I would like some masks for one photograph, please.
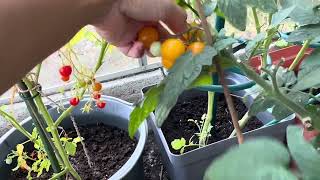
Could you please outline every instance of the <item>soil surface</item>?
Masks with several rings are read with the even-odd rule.
[[[182,100],[180,99],[173,109],[171,111],[167,119],[163,125],[162,128],[164,135],[172,153],[179,154],[181,153],[171,148],[171,142],[175,139],[185,138],[187,142],[194,134],[200,132],[195,124],[195,123],[188,121],[188,119],[201,120],[202,115],[207,112],[207,100],[208,98],[206,93],[205,93]],[[233,127],[231,118],[224,96],[220,94],[217,98],[217,104],[216,119],[209,138],[208,143],[209,144],[228,138],[232,131],[233,131]],[[237,98],[232,98],[240,119],[247,111],[245,104],[241,100]],[[245,132],[256,129],[264,125],[256,118],[252,118],[247,124],[242,131]],[[197,148],[198,147],[190,147],[185,149],[185,152],[187,152]]]
[[[90,156],[91,160],[94,164],[94,168],[90,168],[87,162],[87,159],[85,155],[81,144],[79,143],[77,147],[77,151],[75,156],[70,158],[72,165],[82,178],[84,180],[106,180],[119,170],[127,161],[130,157],[135,149],[136,145],[136,141],[130,139],[127,132],[123,130],[113,127],[100,124],[95,126],[85,127],[79,127],[80,132],[82,137],[85,139],[85,143]],[[27,175],[26,172],[18,171],[13,173],[12,179],[25,179]],[[75,130],[67,130],[68,137],[77,137]],[[48,180],[51,176],[51,173],[46,173],[38,179]]]

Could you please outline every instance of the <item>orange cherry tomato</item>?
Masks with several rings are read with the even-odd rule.
[[[161,54],[163,61],[161,62],[165,62],[166,65],[163,65],[168,69],[175,63],[176,59],[180,57],[184,52],[185,54],[185,48],[186,50],[184,43],[179,39],[168,39],[162,43],[161,48]]]
[[[193,55],[196,55],[201,53],[205,47],[205,44],[202,42],[193,42],[195,43],[191,43],[188,47],[188,50],[192,52]]]
[[[142,42],[145,48],[150,48],[151,44],[156,41],[159,41],[160,37],[159,39],[159,33],[157,29],[153,27],[145,27],[141,29],[138,34],[138,41]]]
[[[102,87],[102,84],[98,82],[95,82],[92,87],[93,91],[101,91]]]

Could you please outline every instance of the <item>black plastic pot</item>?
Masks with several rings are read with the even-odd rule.
[[[151,114],[148,119],[148,122],[154,132],[157,143],[159,145],[164,165],[165,165],[171,179],[174,180],[199,180],[203,179],[204,173],[206,169],[214,159],[225,152],[230,147],[237,144],[237,140],[236,137],[222,140],[206,146],[206,147],[196,149],[180,155],[173,154],[170,150],[163,133],[161,128],[156,127],[155,118],[154,114]],[[245,138],[252,138],[260,136],[267,136],[276,138],[281,141],[285,141],[286,128],[289,124],[293,123],[294,115],[292,115],[279,123],[271,126],[260,128],[243,134]],[[228,84],[235,84],[240,83],[247,80],[245,76],[230,74],[226,78]],[[189,98],[193,96],[197,96],[201,93],[207,93],[202,91],[192,89],[186,91],[180,96],[178,102],[185,98]],[[262,112],[257,115],[257,117],[264,125],[274,119],[271,114],[267,112]],[[249,89],[241,91],[233,92],[238,96],[243,97],[246,93],[251,94],[254,89]],[[246,106],[250,106],[255,96],[249,96]],[[147,87],[142,91],[147,92],[145,91],[151,87]]]
[[[128,128],[129,116],[133,108],[131,104],[116,98],[104,96],[102,97],[107,103],[107,107],[102,110],[94,109],[91,113],[87,114],[81,112],[81,109],[87,100],[86,98],[82,101],[72,113],[79,126],[101,123],[112,126],[114,126],[127,131]],[[140,127],[135,137],[138,141],[137,145],[132,155],[119,171],[118,171],[108,180],[116,180],[123,179],[132,180],[139,179],[144,180],[144,170],[143,166],[142,153],[146,142],[148,130],[147,123],[143,123]],[[27,140],[27,138],[17,130],[13,128],[0,138],[0,179],[9,179],[9,175],[12,168],[13,167],[8,165],[5,163],[6,155],[10,153],[12,149],[15,149],[16,145],[23,142]],[[22,122],[23,126],[30,132],[32,131],[33,127],[31,120],[31,118],[28,118]],[[67,129],[73,127],[71,120],[67,118],[62,122],[61,126]],[[59,114],[55,108],[51,108],[49,111],[54,120],[58,118]]]

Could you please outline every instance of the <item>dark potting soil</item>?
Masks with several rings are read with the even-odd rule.
[[[95,126],[83,127],[79,127],[81,135],[85,140],[84,141],[90,156],[91,160],[94,164],[93,168],[90,168],[87,162],[87,158],[86,157],[83,149],[81,143],[78,143],[76,155],[74,157],[70,157],[70,161],[75,169],[79,174],[83,180],[106,180],[119,170],[127,161],[130,157],[134,151],[136,146],[136,141],[130,139],[127,132],[123,130],[114,127],[108,126],[102,124],[98,124]],[[26,179],[27,173],[20,171],[13,172],[12,179]],[[73,138],[77,137],[75,130],[67,130],[68,137],[72,137]],[[50,178],[52,173],[45,173],[39,179],[46,180]]]
[[[194,134],[199,132],[197,126],[192,122],[188,121],[188,119],[201,120],[202,115],[207,112],[207,94],[204,93],[190,98],[179,101],[171,111],[167,119],[161,128],[172,153],[177,154],[181,153],[171,148],[171,142],[175,139],[185,138],[187,142]],[[209,144],[225,139],[229,137],[233,130],[233,126],[230,114],[228,109],[227,104],[223,95],[219,94],[217,98],[217,103],[216,120],[214,121],[214,125],[211,131],[211,136],[209,137],[208,144]],[[241,132],[245,132],[256,129],[264,125],[254,116],[247,124]],[[245,104],[241,100],[237,98],[232,98],[240,119],[247,111]],[[192,147],[184,149],[186,153],[187,152],[197,148],[198,147]]]

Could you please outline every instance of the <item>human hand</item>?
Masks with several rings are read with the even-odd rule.
[[[145,26],[150,26],[150,25],[158,27],[160,34],[160,38],[167,36],[168,32],[162,27],[158,23],[159,20],[163,21],[170,29],[176,33],[184,32],[186,28],[186,15],[185,11],[175,4],[173,0],[117,0],[114,1],[110,10],[94,24],[96,27],[98,32],[110,43],[116,46],[126,55],[132,57],[141,57],[144,53],[145,50],[142,43],[137,41],[137,35],[140,29],[141,29]]]

